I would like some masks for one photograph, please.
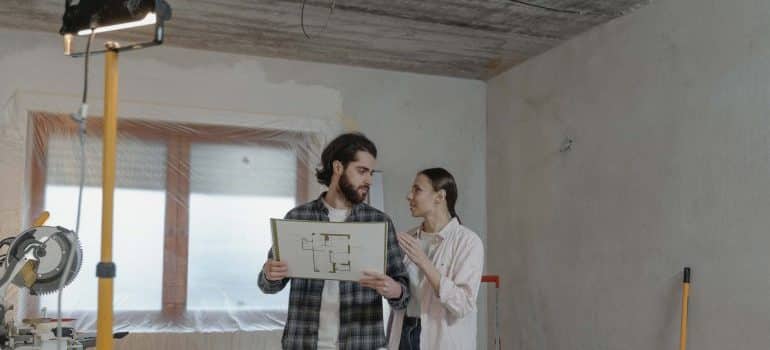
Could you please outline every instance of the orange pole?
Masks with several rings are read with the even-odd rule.
[[[104,117],[103,134],[103,162],[102,211],[101,260],[97,267],[98,287],[97,332],[96,346],[98,350],[113,350],[113,286],[115,271],[115,266],[112,261],[113,235],[113,219],[117,131],[118,64],[118,52],[114,50],[106,50],[105,75]]]
[[[689,267],[685,267],[683,275],[682,306],[681,320],[680,333],[680,350],[686,350],[687,334],[687,326],[688,312],[689,296],[690,278],[691,272]]]

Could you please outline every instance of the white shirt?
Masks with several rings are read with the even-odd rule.
[[[339,309],[339,281],[333,280],[325,280],[320,311],[317,345],[317,350],[334,350],[338,349],[338,342],[340,318]],[[329,212],[329,222],[344,222],[350,213],[350,209],[337,209],[332,207],[324,200],[323,202]]]
[[[417,289],[412,291],[412,296],[417,295],[420,300],[420,312],[421,324],[420,349],[462,350],[475,349],[477,334],[477,314],[476,303],[483,269],[484,249],[481,240],[475,232],[459,224],[455,217],[437,234],[440,240],[431,261],[441,275],[439,291],[435,291],[427,279],[421,280]],[[398,350],[404,315],[404,310],[392,310],[390,325],[389,349]],[[415,264],[405,256],[403,261],[407,267]],[[409,231],[414,237],[418,233],[419,227]]]

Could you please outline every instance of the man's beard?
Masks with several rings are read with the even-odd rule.
[[[346,174],[343,173],[339,181],[339,187],[344,197],[351,203],[355,205],[361,203],[366,199],[366,195],[368,194],[369,186],[362,186],[358,188],[367,188],[367,193],[363,195],[359,195],[357,190],[350,182]]]

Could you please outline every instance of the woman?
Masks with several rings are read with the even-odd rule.
[[[389,349],[423,350],[472,349],[476,347],[477,320],[476,301],[482,273],[484,257],[483,245],[477,234],[461,224],[455,210],[458,192],[454,177],[443,168],[430,168],[418,173],[407,197],[412,215],[423,219],[422,224],[406,233],[398,233],[398,242],[405,254],[405,264],[410,275],[411,298],[407,310],[392,310],[389,325]]]

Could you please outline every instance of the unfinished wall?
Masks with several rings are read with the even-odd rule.
[[[454,173],[460,185],[458,209],[466,223],[484,237],[485,231],[485,86],[484,82],[385,71],[244,56],[165,47],[159,47],[123,54],[120,58],[120,116],[245,126],[264,125],[265,120],[274,121],[276,127],[286,124],[312,128],[316,125],[340,125],[344,128],[363,131],[374,140],[380,150],[379,167],[384,171],[385,207],[399,229],[405,230],[418,223],[410,215],[404,198],[416,171],[429,166],[444,166]],[[26,149],[26,108],[69,113],[77,109],[82,87],[82,61],[63,56],[59,35],[0,30],[0,137],[0,187],[4,191],[0,201],[0,233],[15,234],[21,227],[26,205],[25,153]],[[91,112],[100,115],[102,106],[103,58],[95,57],[92,61],[90,90]]]
[[[488,223],[489,269],[503,271],[502,328],[505,349],[672,349],[678,347],[681,269],[687,264],[693,267],[689,347],[695,349],[765,349],[770,347],[770,281],[768,277],[770,228],[770,68],[770,1],[660,0],[632,14],[591,31],[488,82]],[[564,137],[575,139],[572,152],[557,152]]]

